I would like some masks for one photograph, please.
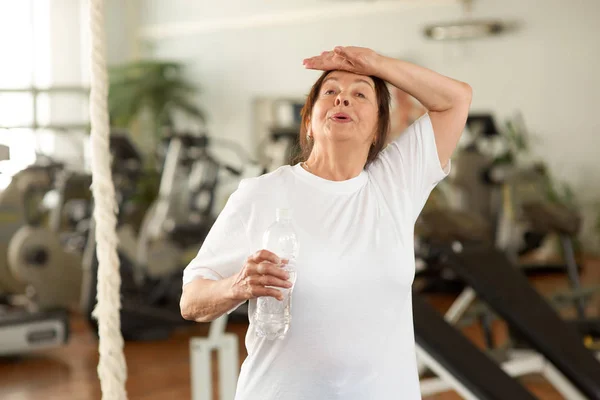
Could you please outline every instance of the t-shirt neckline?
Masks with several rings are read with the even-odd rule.
[[[299,162],[292,167],[293,173],[304,181],[320,189],[331,192],[346,193],[354,192],[363,186],[368,181],[368,174],[364,169],[355,177],[342,181],[336,181],[328,180],[313,174],[303,168]]]

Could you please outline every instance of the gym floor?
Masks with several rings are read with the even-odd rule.
[[[16,359],[5,359],[0,361],[0,400],[52,400],[56,399],[87,400],[101,399],[100,388],[96,370],[98,359],[96,339],[83,320],[75,317],[72,323],[72,336],[68,345],[62,348]],[[205,336],[208,330],[208,324],[198,324],[196,327],[175,333],[169,340],[145,343],[126,343],[125,350],[128,368],[127,390],[129,399],[154,400],[170,398],[190,399],[189,339],[193,336]],[[539,376],[529,376],[522,381],[538,398],[546,400],[559,400],[564,398]],[[567,288],[568,284],[563,275],[546,275],[531,279],[537,289],[544,294]],[[589,259],[584,262],[582,280],[583,284],[593,285],[600,283],[600,259]],[[444,312],[454,299],[450,296],[437,295],[428,297],[439,312]],[[482,333],[478,327],[465,328],[464,333],[479,346],[483,347]],[[243,345],[247,323],[229,323],[228,331],[236,333]],[[497,320],[494,324],[494,334],[498,344],[506,339],[506,331],[503,323]],[[425,398],[427,400],[448,400],[461,399],[454,393],[449,392]],[[590,315],[600,316],[598,299],[590,305]],[[244,347],[240,345],[240,363],[246,356]]]

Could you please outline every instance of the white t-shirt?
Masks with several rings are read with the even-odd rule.
[[[421,398],[414,343],[411,291],[415,270],[413,239],[414,224],[431,191],[449,173],[450,163],[443,171],[438,157],[430,118],[426,113],[384,150],[377,159],[356,177],[345,181],[328,181],[308,172],[299,165],[284,166],[271,173],[243,181],[220,214],[197,256],[184,271],[184,285],[196,278],[219,279],[239,272],[246,258],[261,248],[262,234],[274,220],[276,207],[291,208],[300,243],[300,253],[297,262],[297,279],[293,292],[290,330],[284,339],[272,341],[257,337],[251,321],[246,337],[248,355],[243,364],[237,385],[236,400],[374,400],[397,399],[412,400]],[[250,313],[254,309],[256,300],[249,302]]]

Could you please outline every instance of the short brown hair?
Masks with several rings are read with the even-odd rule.
[[[389,132],[390,122],[390,93],[386,84],[382,79],[374,76],[370,76],[374,83],[378,107],[378,119],[376,135],[376,140],[370,148],[366,164],[367,165],[375,159],[385,146]],[[314,144],[314,140],[307,141],[306,136],[308,123],[309,123],[313,108],[325,79],[332,71],[325,71],[319,78],[312,87],[308,95],[304,106],[301,111],[301,124],[299,136],[299,142],[300,150],[296,162],[306,161],[310,155]]]

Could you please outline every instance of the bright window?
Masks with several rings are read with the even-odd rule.
[[[88,6],[86,1],[60,0],[21,0],[17,1],[0,1],[0,52],[3,56],[0,65],[0,144],[10,147],[10,160],[0,162],[0,191],[8,184],[12,175],[36,161],[36,154],[45,154],[67,162],[75,160],[75,164],[81,163],[87,132],[83,127],[87,122],[87,95],[84,89],[85,72],[83,70],[82,55],[86,54],[83,47],[85,43],[82,26],[83,20],[82,6]],[[43,92],[48,89],[63,88],[56,92]]]

